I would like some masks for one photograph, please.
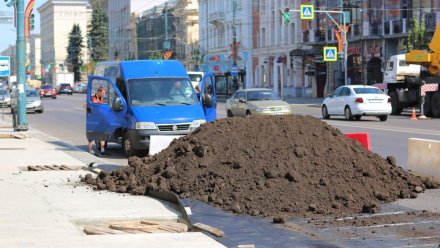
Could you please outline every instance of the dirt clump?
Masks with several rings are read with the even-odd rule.
[[[113,172],[101,172],[94,181],[87,179],[96,189],[141,195],[153,191],[171,191],[183,198],[192,197],[212,205],[237,214],[248,214],[253,216],[274,217],[275,222],[282,223],[284,218],[324,215],[343,216],[361,212],[374,213],[379,211],[380,203],[393,201],[399,198],[409,198],[426,189],[438,187],[438,182],[428,179],[415,176],[398,167],[393,157],[384,158],[366,149],[356,141],[350,139],[336,129],[312,116],[280,116],[235,118],[228,118],[205,124],[193,133],[172,142],[169,147],[153,157],[130,157],[129,166]]]

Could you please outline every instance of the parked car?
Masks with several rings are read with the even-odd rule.
[[[87,91],[87,85],[84,83],[76,83],[73,88],[74,93],[86,93]]]
[[[4,88],[0,89],[0,106],[2,106],[2,105],[6,107],[9,107],[11,103],[11,96],[9,90],[5,89],[7,88]]]
[[[52,99],[56,99],[57,97],[57,92],[53,85],[42,85],[39,92],[41,97],[51,97]]]
[[[322,107],[322,115],[324,119],[328,119],[334,115],[344,116],[346,120],[360,120],[362,116],[375,116],[381,120],[379,121],[386,121],[391,112],[391,98],[378,88],[373,86],[353,85],[348,86],[342,86],[337,88],[334,92],[324,99]]]
[[[64,94],[72,95],[73,93],[73,89],[71,85],[69,84],[61,84],[59,88],[58,93],[59,95]]]
[[[26,112],[30,112],[43,113],[44,109],[44,108],[41,97],[37,90],[33,88],[27,88],[26,91]],[[11,112],[12,114],[15,110],[16,112],[17,104],[17,96],[15,96],[15,95],[17,91],[15,91],[12,96],[11,99]]]
[[[290,105],[275,94],[272,90],[263,88],[253,88],[251,89],[244,89],[236,91],[232,97],[227,100],[226,105],[226,111],[228,117],[236,116],[257,115],[283,115],[294,114]]]

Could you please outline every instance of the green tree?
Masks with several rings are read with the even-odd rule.
[[[414,17],[410,21],[410,27],[411,27],[408,34],[407,46],[408,50],[419,49],[426,49],[428,48],[428,44],[426,40],[426,31],[425,27],[424,22],[419,23]]]
[[[67,56],[66,60],[69,66],[69,70],[73,72],[74,72],[74,78],[75,82],[81,80],[81,66],[83,65],[82,56],[82,48],[84,48],[83,41],[82,33],[79,24],[74,24],[68,38],[69,39],[67,49]]]
[[[197,71],[199,68],[200,64],[202,64],[204,60],[205,55],[206,54],[201,52],[198,46],[198,42],[197,42],[193,44],[192,48],[191,57],[191,61],[194,66],[193,70]]]
[[[96,62],[108,59],[108,18],[103,11],[99,6],[93,10],[91,23],[88,26],[88,46],[90,54],[91,60]]]

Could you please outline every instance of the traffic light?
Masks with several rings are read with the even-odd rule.
[[[15,0],[4,0],[6,4],[8,7],[13,7],[11,6],[15,5]]]
[[[284,25],[288,25],[290,22],[290,9],[286,7],[282,11],[281,9],[282,24]]]
[[[34,30],[34,26],[35,22],[34,18],[34,14],[31,14],[29,18],[29,24],[30,30]]]

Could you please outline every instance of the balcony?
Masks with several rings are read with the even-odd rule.
[[[383,32],[383,26],[381,24],[377,23],[372,23],[369,28],[369,34],[371,35],[382,36]]]
[[[325,32],[324,32],[320,30],[311,29],[303,31],[303,42],[308,42],[312,43],[319,42],[325,42],[326,38],[325,37]]]
[[[425,21],[425,25],[426,29],[431,30],[435,29],[436,27],[437,22],[436,18],[436,14],[434,13],[429,13],[431,14],[426,14],[424,15]]]
[[[315,30],[315,42],[325,42],[326,38],[325,36],[325,32],[320,30]]]
[[[225,20],[225,13],[222,11],[216,11],[209,14],[209,20],[208,18],[210,24],[216,25],[218,23],[224,22]]]
[[[390,21],[386,21],[385,23],[384,21],[384,34],[387,35],[391,34],[390,29]]]
[[[384,34],[387,35],[395,35],[402,34],[407,32],[407,19],[405,18],[401,20],[392,20],[384,22]]]
[[[352,27],[351,31],[351,35],[354,36],[360,36],[361,34],[361,25],[359,24],[354,24]]]

